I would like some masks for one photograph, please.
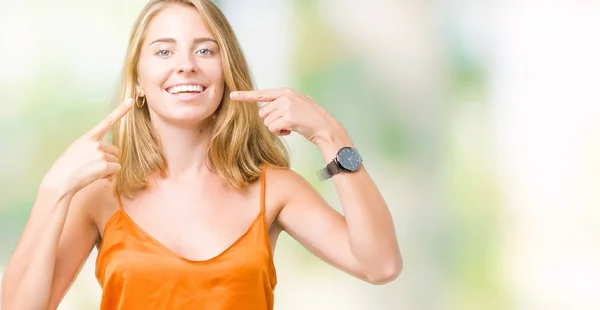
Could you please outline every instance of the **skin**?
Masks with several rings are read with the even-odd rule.
[[[230,188],[204,166],[210,134],[209,129],[211,117],[217,108],[223,95],[224,81],[220,51],[198,12],[191,8],[179,5],[170,5],[151,22],[140,56],[137,95],[146,98],[153,125],[163,144],[163,150],[168,166],[167,177],[152,176],[149,187],[130,199],[122,196],[125,212],[145,231],[177,255],[193,260],[206,260],[218,255],[243,234],[259,212],[259,181],[240,191]],[[94,128],[72,144],[53,165],[41,183],[33,209],[20,241],[9,262],[3,279],[2,309],[55,309],[93,248],[101,239],[107,221],[119,207],[118,201],[111,189],[110,177],[120,170],[118,162],[119,151],[113,146],[102,143],[101,139],[119,119],[136,106],[128,99]],[[356,173],[341,173],[332,178],[342,203],[344,216],[332,209],[304,179],[292,170],[268,167],[265,211],[273,250],[280,232],[285,231],[321,259],[356,277],[375,284],[387,283],[398,276],[403,265],[391,217],[384,199],[363,166]],[[315,144],[321,151],[325,164],[332,160],[342,146],[354,146],[343,126],[312,99],[289,88],[232,93],[231,98],[239,104],[267,103],[258,111],[270,131],[282,135],[297,132]],[[182,83],[207,85],[207,90],[197,97],[183,99],[166,91],[167,87]]]

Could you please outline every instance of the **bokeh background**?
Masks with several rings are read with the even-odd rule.
[[[275,293],[277,309],[468,309],[600,309],[600,23],[600,1],[418,0],[217,0],[239,36],[259,88],[290,86],[313,97],[344,123],[391,207],[405,264],[401,277],[386,286],[372,286],[344,274],[318,260],[286,235],[281,237],[275,256],[280,281]],[[74,1],[0,0],[0,274],[15,246],[34,200],[38,183],[49,166],[68,145],[111,110],[111,104],[131,25],[146,0]],[[292,152],[293,168],[306,177],[338,211],[340,207],[332,182],[317,182],[314,171],[324,164],[316,147],[294,135],[286,139]],[[101,293],[93,272],[95,250],[59,309],[97,309]]]

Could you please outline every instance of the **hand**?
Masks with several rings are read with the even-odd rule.
[[[104,178],[110,178],[120,171],[121,167],[118,160],[119,154],[119,150],[114,146],[100,141],[103,137],[112,127],[117,122],[133,107],[133,100],[128,99],[118,107],[91,130],[71,144],[53,165],[44,178],[43,185],[59,191],[60,195],[73,195],[86,186],[96,180]]]
[[[312,142],[316,144],[321,140],[327,138],[332,135],[334,131],[341,127],[338,121],[331,116],[328,112],[309,97],[301,94],[290,88],[281,88],[281,89],[246,91],[240,91],[232,92],[230,96],[232,100],[243,102],[265,102],[266,104],[259,109],[259,115],[271,132],[281,136],[288,135],[293,131],[297,132]]]

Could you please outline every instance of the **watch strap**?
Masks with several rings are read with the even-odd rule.
[[[322,181],[330,178],[334,175],[339,173],[343,171],[343,169],[338,164],[336,159],[334,159],[324,168],[319,171],[318,171],[317,175],[318,175],[320,181]]]

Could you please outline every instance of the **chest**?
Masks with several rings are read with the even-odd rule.
[[[125,218],[134,230],[147,237],[147,241],[170,251],[175,256],[194,261],[208,260],[220,255],[246,235],[258,224],[266,225],[262,221],[259,188],[252,186],[242,191],[236,191],[215,186],[200,186],[196,184],[180,184],[173,186],[163,184],[142,193],[133,199],[122,199],[122,205]]]

